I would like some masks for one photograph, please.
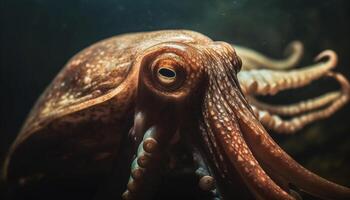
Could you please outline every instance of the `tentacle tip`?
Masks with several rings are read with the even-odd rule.
[[[324,58],[328,58],[327,63],[329,63],[331,67],[332,66],[336,66],[336,65],[338,61],[338,57],[336,52],[332,50],[328,49],[329,50],[325,50],[320,53],[315,57],[314,61],[317,62],[321,61]]]
[[[326,75],[328,75],[335,78],[340,84],[343,92],[345,94],[348,96],[350,96],[350,84],[348,80],[341,74],[339,73],[330,72]]]
[[[287,47],[285,51],[285,55],[289,55],[294,53],[292,52],[295,52],[299,54],[301,57],[301,53],[302,54],[304,49],[303,44],[302,42],[298,40],[293,40],[295,41],[290,42]]]

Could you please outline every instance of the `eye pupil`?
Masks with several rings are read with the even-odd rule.
[[[174,78],[176,77],[176,73],[175,71],[168,68],[160,68],[158,72],[159,74],[167,78]]]

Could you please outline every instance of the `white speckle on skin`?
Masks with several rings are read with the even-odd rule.
[[[90,84],[92,79],[88,76],[85,76],[84,79],[84,83],[86,84]]]
[[[237,157],[237,161],[241,162],[242,160],[243,162],[243,159],[239,154]]]

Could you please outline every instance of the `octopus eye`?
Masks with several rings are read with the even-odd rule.
[[[161,67],[158,69],[157,76],[158,78],[161,83],[166,84],[170,84],[174,82],[175,80],[176,82],[176,71],[173,69],[166,67]]]
[[[152,78],[154,82],[158,88],[159,89],[170,92],[176,90],[182,86],[185,80],[186,76],[185,64],[178,58],[172,55],[171,54],[171,59],[167,58],[161,57],[153,62],[152,67],[151,65]],[[166,54],[162,56],[170,56]]]

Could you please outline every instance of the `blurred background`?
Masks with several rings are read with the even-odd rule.
[[[188,29],[198,31],[216,40],[220,40],[253,48],[275,58],[283,58],[283,50],[291,40],[301,40],[305,46],[305,53],[300,66],[311,64],[315,55],[325,49],[333,49],[339,54],[339,63],[336,69],[350,79],[350,28],[348,24],[350,17],[350,2],[346,0],[296,0],[292,1],[272,0],[215,0],[211,1],[193,0],[189,1],[159,0],[154,1],[148,0],[133,1],[127,0],[62,0],[58,1],[36,0],[0,0],[1,4],[0,32],[1,36],[1,51],[0,84],[1,88],[0,121],[0,161],[1,163],[10,145],[15,138],[27,114],[37,98],[69,58],[83,48],[95,42],[108,37],[123,33],[164,29]],[[329,119],[313,123],[295,135],[281,136],[271,133],[281,146],[305,167],[330,180],[350,186],[350,103]],[[312,97],[337,88],[337,84],[326,79],[317,82],[299,91],[291,91],[269,99],[276,103],[285,104]]]

